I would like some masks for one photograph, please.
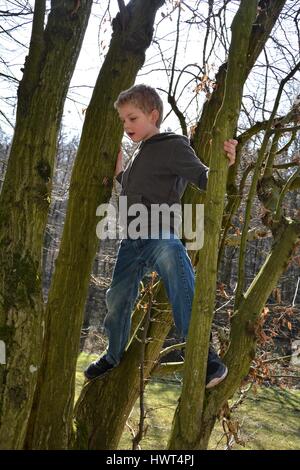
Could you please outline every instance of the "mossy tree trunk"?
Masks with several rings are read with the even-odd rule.
[[[223,360],[228,366],[229,372],[225,381],[212,391],[206,394],[202,415],[199,423],[198,449],[206,449],[217,417],[222,406],[236,391],[244,377],[248,374],[251,363],[255,356],[258,323],[260,315],[269,296],[283,273],[286,269],[294,249],[300,238],[300,222],[283,219],[278,227],[278,235],[275,239],[271,250],[259,272],[243,296],[238,308],[234,313],[232,320],[230,336],[230,346]]]
[[[143,345],[139,339],[142,335],[140,328],[144,326],[143,313],[137,309],[134,314],[133,322],[138,325],[132,329],[132,339],[119,366],[112,371],[109,375],[101,379],[97,379],[85,385],[77,402],[74,416],[76,428],[72,447],[77,449],[110,450],[117,449],[121,437],[128,417],[140,393],[140,371],[141,349]],[[163,285],[159,284],[154,295],[156,300],[151,315],[151,320],[147,335],[148,341],[145,348],[144,373],[145,380],[147,380],[153,370],[165,339],[173,322],[171,313]]]
[[[0,449],[17,449],[22,448],[37,378],[37,371],[40,365],[44,319],[41,280],[42,247],[50,200],[51,188],[58,133],[67,91],[80,50],[91,10],[92,0],[82,0],[78,9],[74,10],[74,1],[53,1],[46,25],[46,1],[36,1],[34,11],[30,45],[23,71],[23,77],[19,85],[16,124],[5,178],[0,199],[0,340],[4,341],[6,346],[6,365],[0,365]]]
[[[87,110],[82,134],[70,184],[69,200],[60,249],[49,293],[46,311],[46,330],[42,371],[39,377],[37,390],[26,441],[26,448],[45,449],[62,449],[67,448],[72,426],[72,417],[74,397],[75,373],[84,308],[92,265],[99,243],[96,234],[97,217],[96,210],[99,204],[107,202],[110,198],[117,150],[122,136],[122,128],[113,105],[119,93],[133,84],[138,71],[144,63],[146,50],[151,43],[155,15],[164,0],[131,0],[113,20],[113,34],[108,52],[98,77],[91,100]]]
[[[199,254],[195,287],[195,293],[186,350],[183,388],[180,402],[175,415],[172,433],[169,444],[170,449],[198,449],[201,431],[201,423],[205,394],[205,384],[207,356],[216,295],[216,288],[218,265],[218,255],[228,169],[228,163],[223,152],[223,142],[233,135],[239,115],[246,73],[247,57],[251,28],[256,16],[257,1],[242,0],[231,26],[232,36],[228,60],[224,97],[212,129],[212,139],[210,143],[210,170],[207,188],[204,215],[204,245]]]

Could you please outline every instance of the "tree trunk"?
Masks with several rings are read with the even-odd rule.
[[[46,315],[46,333],[42,372],[40,376],[25,447],[37,449],[67,449],[72,423],[75,373],[84,308],[92,265],[99,242],[96,235],[96,210],[100,203],[108,202],[111,194],[115,158],[121,137],[121,125],[113,108],[113,104],[119,93],[133,84],[138,71],[144,63],[145,51],[151,43],[155,15],[163,0],[147,1],[131,0],[123,11],[113,20],[113,34],[108,53],[98,77],[91,101],[86,113],[85,122],[70,185],[69,202],[60,249],[49,293]]]
[[[241,0],[240,6],[231,26],[232,34],[223,102],[215,121],[212,131],[210,170],[207,189],[204,215],[205,231],[204,247],[200,250],[199,256],[191,321],[187,342],[185,361],[183,389],[180,402],[174,418],[172,433],[169,444],[170,449],[198,449],[201,430],[199,426],[202,416],[205,392],[206,363],[215,301],[218,264],[218,253],[226,187],[228,167],[223,148],[223,142],[233,135],[239,114],[245,77],[246,64],[251,28],[255,19],[257,3]]]
[[[81,449],[106,450],[117,449],[128,417],[140,393],[139,384],[139,371],[142,343],[135,337],[142,336],[138,327],[133,326],[132,340],[119,366],[102,379],[97,379],[87,384],[83,389],[76,405],[75,414],[76,433],[73,445],[74,448]],[[147,336],[150,340],[147,344],[145,349],[144,378],[148,379],[155,365],[165,339],[172,325],[172,317],[171,312],[165,309],[168,304],[165,291],[161,283],[156,297],[156,306],[151,315],[151,322]],[[134,324],[141,324],[138,319],[141,315],[138,310],[134,316]],[[133,332],[137,330],[137,335]]]
[[[229,370],[226,380],[210,393],[207,393],[202,416],[199,426],[200,433],[198,449],[206,449],[215,420],[222,406],[234,393],[239,386],[243,378],[248,374],[251,363],[255,355],[256,339],[256,329],[259,318],[263,308],[269,296],[283,273],[286,269],[294,249],[300,238],[300,223],[286,220],[283,220],[281,224],[278,238],[275,240],[271,251],[257,275],[244,295],[241,303],[238,309],[234,314],[232,321],[230,339],[230,346],[224,358]]]
[[[18,104],[15,130],[5,179],[0,199],[0,338],[6,342],[7,364],[0,367],[0,449],[17,449],[22,448],[40,364],[44,320],[41,284],[41,265],[43,240],[50,200],[52,178],[58,134],[65,99],[69,84],[81,46],[90,13],[92,0],[81,1],[79,11],[72,13],[74,1],[54,2],[44,30],[46,1],[35,2],[32,32],[29,53],[25,61],[24,74],[18,90]]]

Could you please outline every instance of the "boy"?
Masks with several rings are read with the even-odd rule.
[[[109,344],[106,354],[90,364],[84,372],[87,379],[92,379],[103,375],[119,364],[129,338],[131,318],[131,313],[138,295],[139,283],[147,272],[156,271],[163,281],[172,307],[175,325],[183,337],[187,337],[194,292],[194,271],[186,250],[177,235],[178,222],[180,215],[175,211],[168,221],[160,219],[154,234],[150,211],[154,204],[178,205],[188,182],[195,183],[201,190],[206,188],[208,168],[197,158],[186,137],[172,133],[159,133],[163,114],[163,104],[155,89],[145,85],[136,85],[121,93],[114,105],[123,123],[125,131],[133,142],[141,142],[133,158],[123,172],[122,165],[122,153],[118,154],[115,174],[117,179],[122,185],[121,196],[126,196],[129,209],[135,204],[144,204],[147,210],[147,220],[138,237],[129,233],[127,238],[121,241],[111,285],[106,294],[108,312],[104,323],[109,339]],[[211,388],[223,380],[227,374],[227,368],[221,361],[217,354],[210,348],[208,360],[206,387]],[[235,147],[238,142],[232,139],[223,144],[230,166],[235,162]],[[128,219],[125,228],[130,231],[130,222],[134,219],[131,215]]]

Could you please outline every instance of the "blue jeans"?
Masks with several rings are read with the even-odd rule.
[[[139,284],[146,273],[156,271],[164,283],[172,308],[175,325],[182,336],[187,336],[191,313],[194,291],[194,271],[186,250],[183,244],[174,234],[171,239],[125,239],[121,241],[111,285],[106,294],[106,300],[108,312],[105,318],[104,325],[109,339],[109,343],[106,358],[112,365],[117,365],[120,361],[129,339],[131,323],[131,314],[138,295]]]

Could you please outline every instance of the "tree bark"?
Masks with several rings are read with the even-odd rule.
[[[76,13],[72,15],[73,1],[54,1],[44,30],[46,1],[36,1],[35,5],[29,53],[25,60],[24,73],[18,91],[18,103],[15,130],[5,179],[1,193],[0,204],[0,339],[5,341],[7,358],[6,365],[0,365],[0,449],[17,449],[22,448],[36,384],[37,372],[40,364],[44,319],[41,280],[42,247],[50,200],[52,179],[58,133],[65,99],[69,84],[81,47],[91,8],[92,0],[82,0],[80,7]]]
[[[255,19],[257,3],[241,0],[240,6],[231,26],[232,34],[223,102],[215,121],[212,131],[210,166],[204,215],[205,233],[204,245],[199,254],[191,321],[188,335],[185,360],[183,389],[180,402],[175,415],[172,433],[169,444],[169,449],[198,449],[201,430],[200,424],[202,415],[205,395],[206,365],[211,327],[215,302],[218,264],[218,253],[226,187],[228,167],[223,148],[223,142],[233,134],[236,126],[241,104],[243,88],[246,76],[247,53],[252,25]]]
[[[86,113],[85,122],[71,179],[68,207],[61,244],[49,293],[46,315],[46,331],[42,372],[39,377],[38,386],[26,442],[26,448],[43,449],[63,449],[67,448],[72,426],[75,372],[84,308],[92,265],[99,242],[96,235],[96,210],[100,203],[108,202],[111,193],[115,159],[122,133],[121,125],[113,108],[113,104],[119,93],[133,84],[138,71],[144,63],[146,50],[151,42],[155,15],[163,0],[148,1],[132,0],[126,5],[126,13],[118,14],[113,23],[113,33],[108,53],[99,74],[91,100]]]

